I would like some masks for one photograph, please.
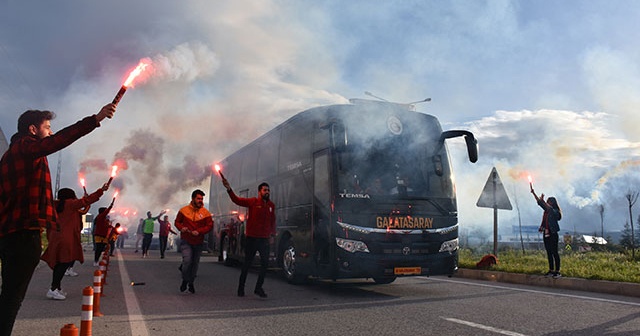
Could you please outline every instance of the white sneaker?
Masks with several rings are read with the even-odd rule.
[[[97,266],[95,267],[99,266],[99,263],[98,262],[94,262],[93,265],[93,266]]]
[[[73,270],[73,268],[70,268],[65,271],[65,276],[69,276],[73,277],[78,276],[78,273]]]
[[[68,296],[67,292],[61,289],[58,289],[58,292],[62,294],[62,295],[66,297]]]
[[[66,296],[65,296],[57,289],[53,291],[49,289],[46,295],[47,297],[48,298],[56,300],[65,300],[66,298]]]

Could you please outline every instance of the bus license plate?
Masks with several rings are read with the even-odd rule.
[[[397,275],[420,275],[421,273],[421,267],[395,267],[394,270],[394,274]]]

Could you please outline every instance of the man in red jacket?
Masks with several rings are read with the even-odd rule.
[[[177,215],[174,223],[176,227],[180,232],[180,247],[182,255],[182,263],[180,267],[182,274],[182,282],[180,288],[180,292],[184,292],[188,289],[193,295],[195,292],[194,283],[197,273],[205,235],[213,229],[213,221],[211,213],[204,207],[204,199],[205,193],[198,189],[192,192],[190,204],[181,208]]]
[[[47,156],[64,148],[100,126],[100,122],[106,118],[112,118],[117,107],[113,104],[106,104],[99,112],[61,130],[55,135],[51,129],[51,120],[56,116],[52,111],[31,110],[25,111],[18,119],[18,132],[12,136],[10,146],[0,161],[0,260],[2,267],[2,289],[0,295],[0,335],[10,335],[18,312],[42,252],[40,234],[42,229],[53,230],[58,229]]]
[[[248,213],[246,227],[245,257],[239,281],[237,295],[241,297],[244,296],[244,289],[248,271],[257,251],[260,255],[260,270],[258,279],[253,293],[263,298],[268,297],[263,288],[264,279],[266,274],[270,252],[270,245],[276,235],[275,204],[270,201],[270,190],[269,186],[265,181],[258,186],[258,197],[252,198],[241,198],[236,195],[231,188],[227,180],[223,177],[222,182],[228,193],[232,201],[236,204],[248,208]]]

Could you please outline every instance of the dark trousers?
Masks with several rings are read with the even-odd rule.
[[[94,262],[98,263],[100,260],[101,255],[102,253],[105,249],[107,244],[105,243],[100,243],[96,242],[95,245]]]
[[[2,283],[0,295],[0,336],[7,336],[11,335],[15,320],[25,295],[34,271],[39,262],[39,259],[42,252],[40,234],[40,230],[24,230],[6,235],[0,238],[0,259],[1,265]]]
[[[56,264],[56,265],[53,270],[53,273],[51,286],[51,290],[61,289],[61,282],[64,276],[67,269],[73,265],[73,261],[69,263],[62,263]]]
[[[547,253],[549,268],[549,270],[554,271],[560,272],[560,257],[558,251],[559,237],[558,233],[552,233],[547,237],[543,238],[545,248]]]
[[[181,243],[180,247],[182,255],[182,263],[180,267],[182,275],[182,281],[189,283],[193,283],[197,275],[198,268],[202,250],[202,244],[192,245],[181,239]]]
[[[238,288],[244,290],[245,284],[249,269],[255,256],[256,252],[260,252],[260,269],[258,279],[256,283],[255,290],[261,289],[263,285],[268,265],[270,249],[269,238],[246,237],[245,253],[245,257],[239,281],[239,285]]]
[[[153,234],[151,233],[144,233],[144,236],[142,244],[142,249],[143,255],[147,253],[151,245]]]
[[[159,243],[161,258],[164,258],[165,252],[167,247],[168,237],[169,236],[159,236]]]

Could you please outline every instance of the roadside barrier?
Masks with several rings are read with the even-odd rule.
[[[93,307],[93,300],[94,292],[92,287],[88,286],[83,289],[82,310],[81,317],[81,321],[80,336],[92,336],[92,329]]]
[[[99,270],[101,271],[102,275],[102,281],[101,283],[103,287],[107,284],[106,277],[107,277],[107,273],[108,265],[104,258],[99,262]]]
[[[97,316],[99,317],[104,315],[100,311],[100,298],[102,294],[102,284],[101,286],[102,278],[102,272],[99,270],[95,270],[93,278],[93,290],[94,288],[93,297],[93,316]]]
[[[60,336],[78,336],[78,328],[73,324],[66,324],[60,331]]]

